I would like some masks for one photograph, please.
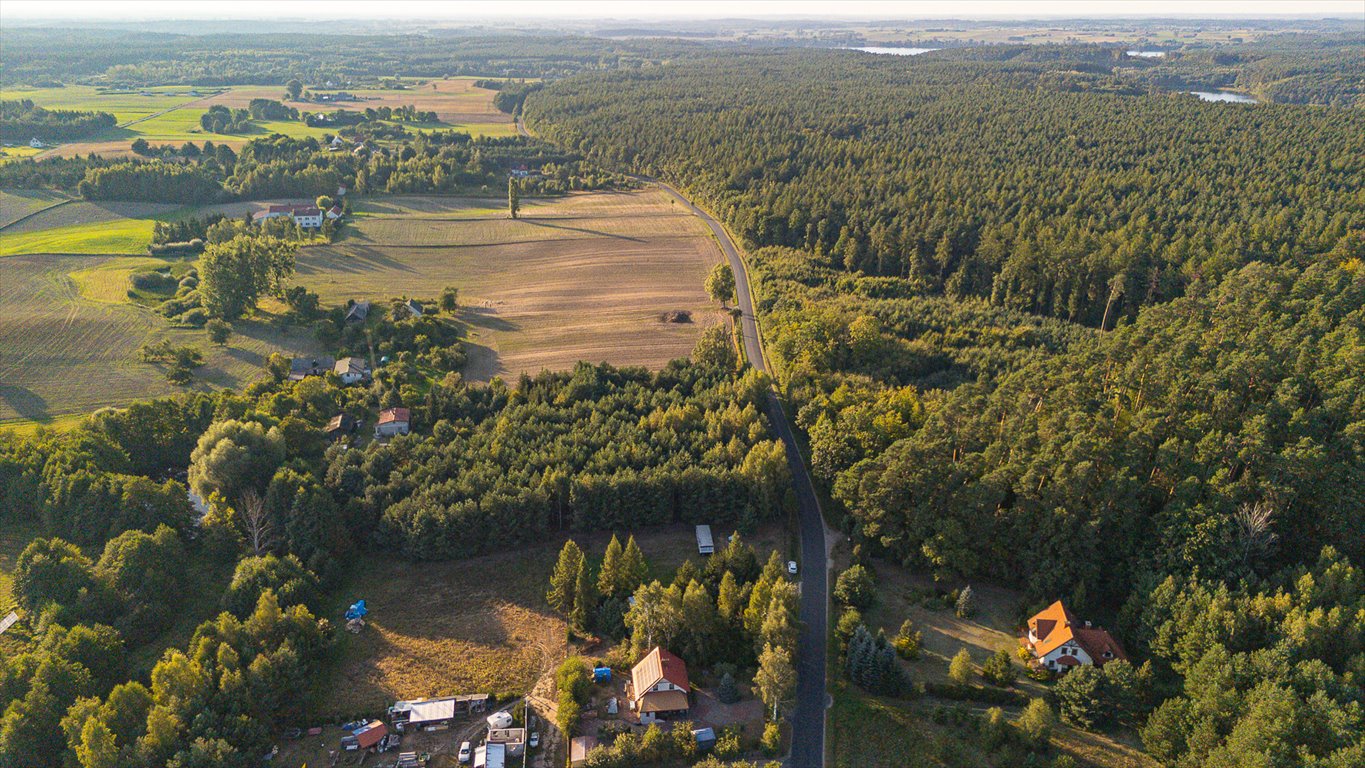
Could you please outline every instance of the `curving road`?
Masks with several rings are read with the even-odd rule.
[[[784,444],[798,502],[802,568],[800,583],[802,600],[800,609],[801,629],[798,645],[796,707],[791,717],[793,738],[791,752],[786,764],[791,768],[824,768],[826,717],[826,662],[828,627],[830,547],[836,537],[826,528],[820,505],[789,420],[775,392],[770,391],[767,406],[768,414]],[[754,309],[747,267],[729,234],[717,220],[668,184],[645,177],[635,177],[662,188],[710,228],[734,272],[739,307],[742,339],[748,362],[760,371],[769,372]],[[519,134],[531,137],[518,115],[515,121]]]
[[[784,444],[799,505],[799,521],[802,563],[801,586],[801,632],[798,645],[796,708],[791,718],[793,734],[792,750],[787,765],[793,768],[823,768],[826,706],[826,657],[828,630],[828,601],[829,543],[835,539],[826,528],[819,502],[787,416],[774,392],[769,392],[768,414]],[[673,187],[653,179],[643,179],[660,186],[709,226],[735,274],[736,291],[741,312],[741,329],[744,347],[749,363],[761,371],[768,371],[754,310],[746,265],[725,228],[707,212],[693,204]]]

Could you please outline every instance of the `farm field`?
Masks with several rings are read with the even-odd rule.
[[[47,190],[0,190],[0,230],[10,227],[18,220],[68,200],[64,194]]]
[[[131,265],[114,256],[21,255],[4,258],[5,281],[0,284],[0,426],[26,422],[48,423],[60,417],[184,390],[166,381],[161,366],[140,362],[136,350],[145,343],[167,338],[173,343],[200,346],[207,364],[196,371],[194,388],[240,388],[259,376],[271,352],[316,353],[311,334],[302,329],[282,330],[262,322],[239,322],[227,347],[210,346],[202,330],[170,328],[162,317],[124,301],[127,271],[159,260],[141,256]]]
[[[499,202],[464,198],[389,198],[362,201],[345,237],[332,245],[305,248],[298,254],[296,279],[332,304],[400,295],[434,300],[445,286],[458,286],[464,319],[471,325],[470,358],[465,378],[481,380],[570,367],[579,360],[655,367],[689,353],[701,328],[722,318],[702,288],[706,274],[721,254],[703,224],[654,189],[627,192],[577,194],[555,199],[524,201],[522,219],[510,220]],[[692,323],[665,323],[660,317],[673,310],[691,311]]]
[[[198,119],[214,104],[245,108],[253,98],[283,99],[281,86],[241,86],[195,89],[185,86],[156,87],[145,91],[109,93],[92,86],[69,86],[61,88],[19,88],[0,90],[0,99],[26,98],[46,108],[104,111],[114,114],[120,125],[99,135],[42,151],[22,147],[6,148],[17,156],[69,157],[94,152],[102,155],[131,156],[130,144],[139,137],[153,144],[211,141],[238,147],[255,137],[278,133],[296,137],[319,137],[336,132],[333,128],[308,126],[299,121],[265,121],[254,124],[250,132],[242,134],[216,134],[203,131]],[[413,129],[458,129],[475,135],[510,136],[517,132],[510,116],[497,110],[492,103],[493,91],[473,87],[474,78],[455,78],[414,85],[411,89],[350,89],[358,101],[314,103],[290,100],[286,103],[303,111],[361,110],[383,106],[416,105],[420,110],[437,112],[440,123],[412,125]],[[29,137],[13,137],[12,141],[27,141]]]

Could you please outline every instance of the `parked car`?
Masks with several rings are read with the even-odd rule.
[[[533,749],[538,747],[540,738],[538,731],[531,733],[529,740],[529,747]]]
[[[798,572],[798,567],[796,561],[789,561],[787,565],[787,570],[790,575],[796,575]]]
[[[470,762],[472,757],[472,750],[470,741],[466,741],[461,744],[458,753],[458,762],[462,764],[466,764]]]

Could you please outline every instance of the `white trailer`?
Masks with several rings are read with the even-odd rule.
[[[714,545],[711,531],[709,525],[698,525],[696,528],[696,537],[699,554],[706,555],[710,555],[714,553]]]

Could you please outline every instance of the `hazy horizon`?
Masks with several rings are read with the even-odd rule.
[[[86,0],[9,0],[0,7],[0,18],[16,21],[99,22],[227,20],[256,19],[283,22],[318,19],[357,20],[420,19],[485,22],[503,20],[651,22],[715,20],[913,21],[919,19],[1021,20],[1045,18],[1113,20],[1150,18],[1219,19],[1360,18],[1365,22],[1365,4],[1351,0],[1309,0],[1303,3],[1283,0],[1190,0],[1117,0],[1103,4],[1058,0],[1024,3],[993,0],[849,0],[835,5],[815,0],[776,2],[769,0],[698,0],[691,2],[672,0],[647,4],[609,0],[586,0],[581,2],[458,0],[454,1],[394,0],[380,4],[358,0],[295,0],[285,5],[289,15],[281,15],[281,4],[272,0],[204,0],[197,2],[157,0],[127,0],[115,3]]]

